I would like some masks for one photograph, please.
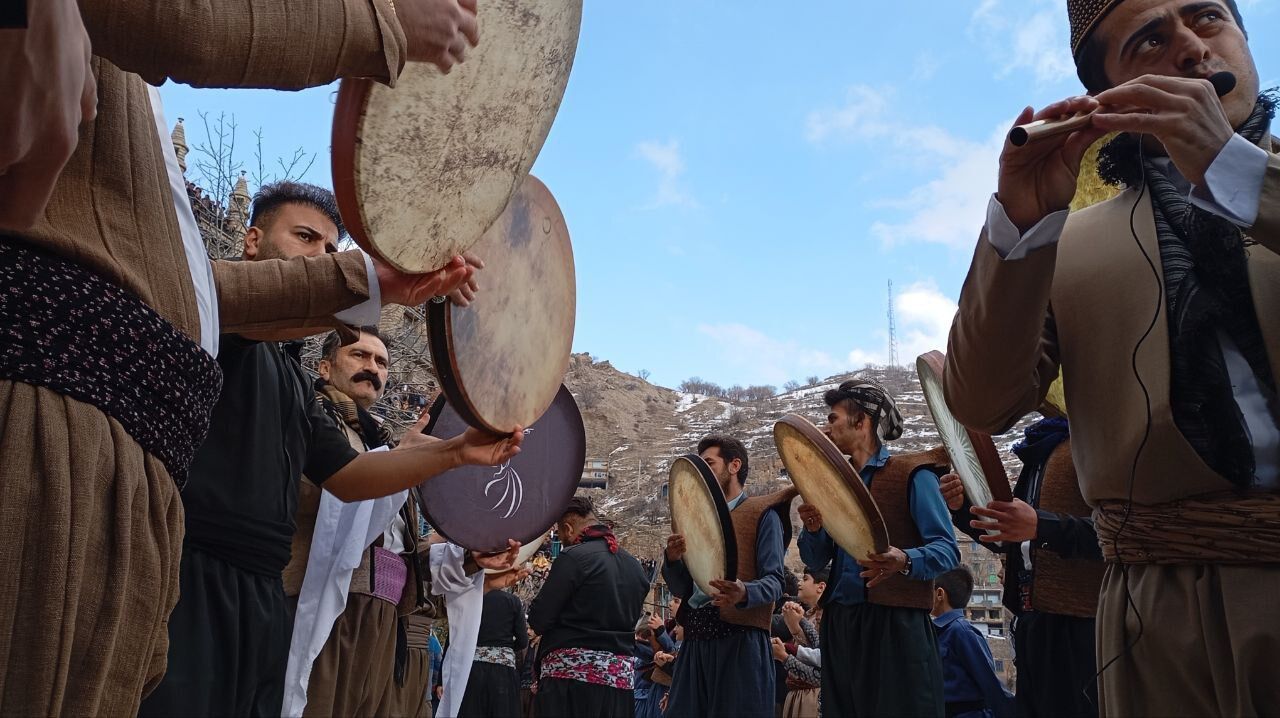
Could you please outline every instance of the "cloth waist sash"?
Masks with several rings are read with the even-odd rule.
[[[45,387],[64,396],[93,405],[120,424],[138,445],[161,461],[180,489],[185,483],[194,454],[204,440],[214,405],[221,391],[222,373],[215,359],[135,295],[72,262],[25,246],[20,240],[0,235],[0,378]]]
[[[401,555],[381,547],[371,547],[366,553],[367,560],[362,562],[360,567],[353,572],[350,593],[370,595],[397,605],[401,602],[408,575],[407,564]]]
[[[483,646],[476,648],[474,661],[499,665],[514,669],[516,668],[515,652],[512,648],[504,647]]]
[[[563,648],[551,651],[541,661],[541,678],[565,679],[625,690],[634,690],[634,672],[633,657],[602,651],[572,648]]]
[[[820,689],[819,685],[813,684],[788,674],[785,680],[786,687],[790,691],[795,691],[815,689]]]
[[[1269,492],[1244,492],[1228,491],[1203,495],[1155,505],[1126,504],[1120,501],[1103,501],[1095,509],[1095,524],[1104,558],[1110,562],[1145,564],[1177,564],[1200,563],[1237,564],[1280,563],[1280,494]]]
[[[680,619],[684,625],[687,638],[702,640],[713,640],[754,631],[762,630],[754,627],[727,622],[721,619],[719,610],[716,606],[709,604],[696,609],[685,609],[682,605]]]

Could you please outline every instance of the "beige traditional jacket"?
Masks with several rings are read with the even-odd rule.
[[[1133,502],[1153,504],[1234,488],[1232,484],[1209,468],[1177,430],[1170,406],[1170,352],[1164,293],[1130,231],[1130,214],[1138,194],[1131,189],[1112,199],[1070,215],[1060,241],[1010,261],[1002,259],[983,232],[964,286],[949,340],[945,378],[946,397],[959,420],[975,429],[998,434],[1038,407],[1061,366],[1072,426],[1073,454],[1084,497],[1092,506],[1105,499],[1128,500],[1131,474],[1146,425],[1146,400],[1130,366],[1134,349],[1159,307],[1154,326],[1138,352],[1137,369],[1149,393],[1153,424],[1133,482]],[[1260,243],[1248,249],[1250,286],[1274,376],[1280,377],[1280,155],[1272,145],[1256,222],[1245,234]],[[1149,193],[1138,203],[1134,226],[1142,245],[1164,283]]]
[[[404,64],[405,37],[387,0],[79,0],[94,54],[92,64],[97,82],[98,115],[80,128],[79,144],[59,180],[43,219],[19,238],[35,246],[70,259],[135,293],[187,336],[199,342],[199,315],[145,82],[159,84],[167,79],[200,87],[245,87],[296,89],[326,84],[342,76],[365,76],[391,84]],[[334,325],[331,315],[368,298],[368,277],[358,251],[308,259],[214,263],[222,331],[231,332]]]

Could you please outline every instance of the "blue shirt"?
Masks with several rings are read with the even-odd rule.
[[[959,550],[953,533],[950,514],[940,492],[938,474],[924,467],[910,478],[909,505],[911,516],[923,541],[920,547],[903,549],[912,564],[908,577],[915,580],[929,580],[959,565]],[[823,528],[816,532],[802,530],[797,540],[801,560],[812,570],[819,570],[831,563],[830,580],[826,593],[829,601],[845,605],[856,605],[866,601],[865,580],[859,575],[863,569],[855,560],[839,547]],[[883,444],[859,474],[869,488],[876,472],[886,464],[891,454]]]
[[[744,582],[747,598],[736,607],[742,609],[753,608],[763,604],[774,605],[783,593],[784,553],[782,523],[776,511],[767,511],[759,521],[756,539],[756,562],[757,580]],[[685,600],[693,609],[710,602],[710,598],[698,589],[683,561],[666,561],[664,556],[662,574],[672,594]],[[728,502],[730,511],[734,510],[746,500],[747,496],[743,493],[733,501]],[[701,597],[701,605],[696,601]]]
[[[964,712],[962,716],[995,716],[1002,718],[1014,715],[1014,698],[999,681],[988,644],[980,632],[964,619],[962,609],[953,609],[933,619],[944,676],[944,699],[946,703],[973,702],[984,702],[988,710]]]

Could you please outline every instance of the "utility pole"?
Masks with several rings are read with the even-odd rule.
[[[888,310],[887,314],[888,320],[889,344],[889,364],[891,368],[898,368],[898,348],[896,334],[896,324],[894,308],[893,283],[891,279],[888,282]]]

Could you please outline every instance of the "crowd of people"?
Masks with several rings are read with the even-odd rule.
[[[873,382],[852,379],[826,393],[824,431],[865,485],[883,520],[888,547],[856,556],[833,538],[841,507],[802,503],[794,538],[790,492],[749,496],[747,447],[731,436],[707,436],[697,448],[725,498],[737,574],[702,585],[694,578],[686,536],[672,533],[659,566],[643,567],[581,496],[569,502],[555,530],[565,544],[526,609],[506,591],[526,577],[514,540],[501,552],[475,552],[422,533],[410,488],[463,464],[499,465],[519,452],[524,432],[498,437],[474,430],[440,441],[423,434],[426,416],[396,443],[368,409],[385,390],[391,355],[375,329],[382,304],[418,305],[440,296],[463,306],[475,298],[482,258],[456,255],[435,271],[413,276],[359,251],[336,251],[345,229],[331,191],[288,181],[262,187],[255,197],[240,261],[211,261],[205,254],[155,86],[167,80],[200,86],[302,89],[353,77],[393,85],[409,60],[451,70],[479,40],[475,0],[224,0],[158,5],[136,0],[47,0],[18,4],[0,35],[0,465],[1,573],[0,715],[407,715],[670,716],[1269,715],[1280,702],[1280,683],[1271,672],[1280,636],[1269,602],[1280,590],[1280,153],[1271,131],[1277,96],[1263,90],[1237,0],[1066,0],[1072,56],[1087,94],[1022,112],[1014,122],[1035,129],[1033,141],[1007,144],[948,341],[944,380],[947,405],[968,429],[996,435],[1041,412],[1014,449],[1023,465],[1011,500],[972,505],[944,450],[893,453],[904,426],[893,396]],[[1003,556],[1019,677],[1012,697],[993,679],[990,653],[960,613],[973,582],[958,565],[957,528]],[[1072,212],[1085,152],[1112,132],[1100,150],[1099,176],[1123,190],[1112,199]],[[677,600],[673,622],[644,615],[656,567]],[[327,334],[316,381],[301,368],[295,340]],[[793,541],[807,570],[791,596],[784,562]],[[837,288],[858,274],[833,266],[826,279]],[[1060,381],[1066,406],[1045,400]]]

